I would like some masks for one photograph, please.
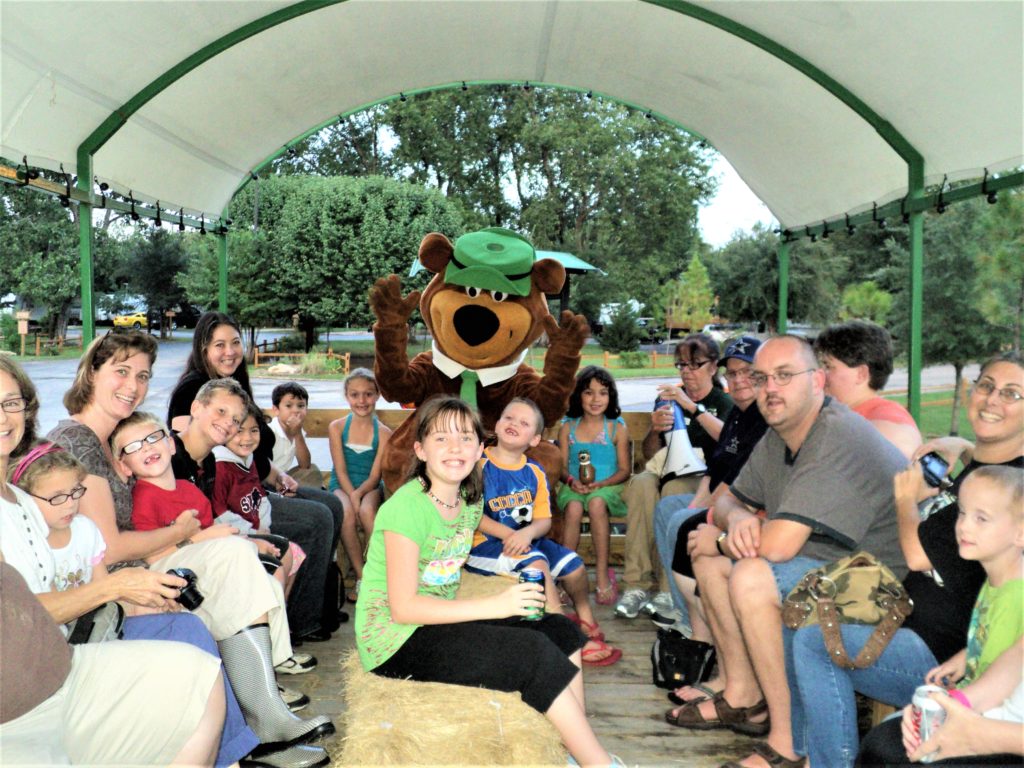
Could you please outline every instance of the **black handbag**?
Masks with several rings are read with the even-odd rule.
[[[716,652],[713,645],[689,639],[674,629],[659,628],[656,638],[651,650],[652,678],[654,686],[666,689],[673,689],[682,685],[692,685],[707,681],[712,675],[716,660]]]

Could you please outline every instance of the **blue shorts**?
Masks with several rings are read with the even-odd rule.
[[[780,600],[784,602],[786,597],[808,571],[826,564],[827,561],[801,556],[796,556],[790,560],[782,562],[776,562],[766,561],[771,568],[780,597]]]
[[[511,557],[503,554],[503,542],[497,538],[489,538],[471,550],[466,565],[468,571],[484,575],[509,575],[517,573],[538,561],[544,561],[554,579],[562,578],[585,566],[582,559],[573,551],[545,537],[534,540],[530,550],[522,556]]]

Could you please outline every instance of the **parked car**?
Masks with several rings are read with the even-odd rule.
[[[113,324],[115,328],[132,328],[137,330],[149,326],[147,312],[143,311],[139,311],[128,314],[115,315],[113,319]]]
[[[637,326],[640,330],[642,343],[657,344],[661,344],[667,336],[665,330],[657,325],[654,318],[650,317],[641,317],[637,319]]]

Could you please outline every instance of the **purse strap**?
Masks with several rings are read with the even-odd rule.
[[[817,601],[817,611],[823,639],[831,659],[836,665],[847,670],[864,669],[871,666],[881,655],[895,633],[903,623],[912,610],[912,602],[901,586],[902,594],[883,597],[878,604],[886,610],[883,618],[877,625],[869,638],[855,658],[851,660],[845,648],[840,629],[840,619],[837,613],[833,596],[821,593]]]

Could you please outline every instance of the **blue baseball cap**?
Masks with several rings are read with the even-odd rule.
[[[728,359],[732,358],[739,359],[748,363],[752,363],[755,354],[762,342],[755,337],[744,335],[734,340],[728,344],[723,355],[719,360],[720,364],[724,364]]]

